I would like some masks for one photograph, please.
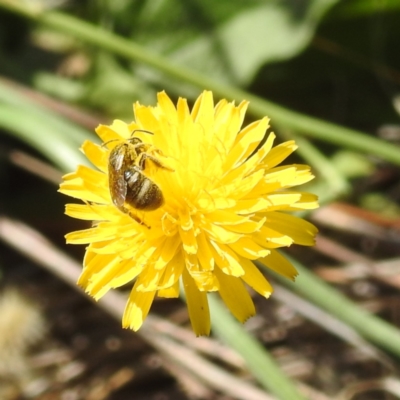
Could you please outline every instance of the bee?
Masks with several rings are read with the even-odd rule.
[[[162,155],[161,151],[149,144],[145,143],[138,137],[132,137],[122,143],[117,145],[111,150],[108,163],[109,185],[110,194],[114,205],[123,212],[129,215],[140,224],[150,228],[136,215],[129,210],[129,207],[141,211],[150,211],[155,210],[164,204],[164,198],[161,190],[158,185],[144,174],[147,164],[150,162],[154,163],[157,167],[172,171],[172,169],[162,164],[156,155]],[[141,131],[151,134],[151,132],[145,131]],[[137,130],[132,133],[133,136]]]

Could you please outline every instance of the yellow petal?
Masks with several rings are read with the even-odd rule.
[[[110,203],[110,198],[105,198],[103,195],[104,192],[98,194],[97,191],[93,192],[84,187],[83,181],[79,178],[73,180],[69,180],[61,184],[60,187],[59,192],[74,198],[77,198],[85,201],[93,202],[101,204],[106,204]]]
[[[157,269],[163,269],[178,253],[177,251],[181,244],[178,238],[172,237],[174,238],[166,238],[163,243],[158,245],[158,247],[160,250],[156,257],[154,268]]]
[[[301,185],[307,183],[313,179],[314,179],[314,175],[311,172],[311,168],[306,165],[296,164],[291,165],[296,168],[296,175],[291,186],[287,186],[289,187]]]
[[[232,243],[237,241],[243,235],[228,230],[222,227],[217,226],[216,224],[210,223],[205,223],[202,227],[203,231],[209,234],[210,239],[220,243]]]
[[[212,271],[214,268],[215,261],[213,255],[213,253],[210,247],[210,244],[207,239],[205,233],[201,233],[197,236],[198,250],[197,256],[202,270],[207,271]]]
[[[168,288],[158,290],[157,295],[158,297],[169,298],[178,298],[180,294],[179,280],[173,286],[167,287]]]
[[[142,106],[138,103],[134,103],[134,110],[136,125],[137,135],[139,137],[146,143],[154,144],[154,142],[160,136],[160,124],[158,118],[154,114],[154,110],[151,108]],[[142,129],[153,133],[154,135],[145,134],[144,132],[140,132],[141,128]],[[134,128],[133,124],[129,124],[130,129]]]
[[[214,102],[212,92],[208,91],[204,91],[199,97],[196,101],[193,107],[191,115],[195,123],[201,125],[203,128],[204,139],[205,142],[210,142],[212,139],[213,128],[214,116]]]
[[[159,282],[164,272],[159,270],[154,270],[151,265],[146,265],[135,284],[136,291],[141,292],[149,292],[157,291],[159,287]]]
[[[285,211],[292,211],[311,210],[319,207],[318,200],[318,196],[315,195],[310,193],[305,193],[299,192],[301,195],[300,199],[294,204],[293,204],[289,207],[285,208]]]
[[[193,229],[187,231],[182,229],[179,229],[180,238],[184,249],[187,253],[192,254],[196,254],[198,249],[197,247],[197,243],[195,235]]]
[[[193,331],[195,332],[196,336],[209,335],[210,331],[210,316],[208,303],[207,296],[207,292],[200,292],[197,287],[193,279],[185,269],[182,276],[184,288],[189,315]]]
[[[296,203],[301,197],[301,195],[297,192],[283,192],[281,193],[277,192],[279,193],[270,194],[266,196],[266,200],[267,200],[269,204],[268,208],[270,209],[275,208],[281,206],[290,205]]]
[[[241,178],[249,173],[254,170],[260,160],[268,153],[272,146],[275,138],[275,136],[272,132],[267,139],[258,151],[253,155],[247,159],[244,163],[237,167],[232,169],[227,169],[226,172],[221,181],[221,184],[228,184]]]
[[[259,232],[255,232],[252,236],[253,240],[254,240],[262,246],[269,248],[282,247],[287,247],[293,244],[293,239],[289,236],[283,234],[274,230],[266,225],[261,228]]]
[[[260,258],[258,261],[265,265],[267,267],[273,270],[279,274],[284,276],[292,280],[294,280],[298,273],[294,266],[283,256],[276,250],[271,250],[270,254],[264,258]]]
[[[267,298],[270,296],[273,291],[273,288],[267,280],[255,265],[250,261],[244,258],[241,259],[241,260],[245,273],[242,277],[243,281],[251,287],[257,292],[263,296]]]
[[[117,141],[124,140],[125,138],[126,137],[120,135],[110,127],[105,125],[99,125],[95,130],[97,134],[102,140],[105,143],[116,140]]]
[[[211,247],[215,261],[218,266],[224,273],[237,277],[243,275],[244,272],[239,260],[239,256],[227,246],[223,244],[210,241]]]
[[[136,278],[141,273],[144,268],[140,265],[135,265],[135,263],[130,260],[120,260],[116,257],[108,266],[104,266],[98,274],[90,276],[90,282],[87,286],[87,292],[93,296],[97,300],[101,298],[108,290],[120,287]],[[122,281],[118,275],[122,275],[125,271],[129,271],[129,278]]]
[[[210,195],[217,197],[226,197],[231,196],[234,198],[239,199],[245,196],[252,191],[252,190],[262,179],[263,181],[264,173],[263,169],[256,172],[243,178],[239,181],[235,181],[228,185],[221,186],[210,192]]]
[[[136,331],[141,327],[144,321],[147,316],[153,301],[156,292],[137,292],[134,286],[131,292],[123,315],[122,324],[124,328],[129,328]]]
[[[85,255],[84,262],[84,268],[78,280],[77,284],[86,290],[90,283],[91,277],[101,272],[103,268],[111,263],[113,263],[116,258],[116,254],[112,254],[104,256],[100,256],[97,254],[90,251],[87,251]]]
[[[193,279],[197,286],[199,291],[215,291],[219,290],[219,283],[214,274],[213,271],[207,270],[202,269],[199,263],[197,256],[188,254],[185,254],[184,256],[186,268],[190,275]]]
[[[71,217],[86,220],[95,220],[99,219],[99,214],[92,209],[89,204],[67,204],[66,207],[65,214]]]
[[[168,118],[168,122],[173,125],[178,123],[178,114],[175,106],[171,100],[165,92],[166,91],[161,92],[157,94],[158,105],[160,109],[161,112]]]
[[[225,274],[217,268],[215,271],[217,277],[220,283],[220,288],[219,293],[222,299],[228,308],[239,321],[243,323],[255,314],[255,309],[254,304],[248,292],[244,286],[240,278],[233,277]]]
[[[115,132],[117,135],[117,137],[119,137],[123,140],[125,140],[131,137],[132,133],[130,129],[128,124],[123,121],[117,119],[113,121],[113,122],[110,126],[111,131]]]
[[[220,290],[220,286],[218,281],[213,271],[208,271],[188,269],[190,275],[193,279],[197,286],[198,290],[205,292],[211,292]]]
[[[279,144],[279,145],[271,149],[264,159],[263,164],[269,169],[274,167],[279,164],[284,160],[292,153],[296,150],[298,146],[297,146],[293,140]]]
[[[266,224],[274,228],[274,230],[292,238],[295,243],[306,246],[313,246],[315,243],[315,236],[318,231],[316,227],[310,223],[303,219],[292,215],[281,212],[269,212],[265,214],[266,220]]]
[[[243,257],[247,258],[251,260],[255,260],[261,257],[267,256],[270,252],[270,250],[258,245],[256,242],[246,236],[245,238],[241,238],[238,242],[230,244],[229,247],[233,250],[239,255]]]
[[[268,127],[268,120],[269,119],[265,118],[261,120],[253,123],[244,129],[242,131],[238,136],[235,144],[226,159],[224,166],[224,170],[229,170],[234,168],[242,164],[251,154],[257,147],[263,138]]]
[[[185,264],[181,252],[178,252],[172,260],[168,264],[165,268],[162,276],[159,282],[158,286],[158,290],[169,289],[167,288],[176,286],[182,274]]]
[[[239,131],[243,122],[244,115],[243,110],[247,109],[248,102],[243,102],[236,108],[232,103],[228,103],[226,100],[222,100],[216,105],[215,112],[214,130],[215,134],[213,138],[212,138],[214,145],[218,151],[223,153],[225,156],[229,152],[236,139],[237,134]]]
[[[68,244],[84,244],[94,242],[105,241],[115,239],[117,233],[115,228],[105,229],[100,229],[97,227],[93,227],[95,228],[91,228],[79,231],[69,233],[69,234],[65,235]]]
[[[246,199],[237,201],[235,206],[230,209],[233,211],[243,214],[251,214],[262,211],[266,210],[272,207],[272,201],[275,199],[257,198],[252,199]],[[281,199],[284,200],[286,199]]]
[[[85,155],[91,162],[94,165],[102,171],[102,172],[107,173],[108,169],[107,164],[108,166],[108,160],[109,152],[103,147],[86,140],[83,144],[81,148]]]
[[[75,218],[85,220],[101,220],[106,219],[116,221],[121,219],[121,215],[119,211],[112,205],[102,205],[90,203],[86,204],[67,204],[65,213],[69,216]]]
[[[264,224],[267,218],[263,218],[258,221],[251,221],[251,220],[241,223],[230,226],[229,225],[225,226],[227,230],[228,229],[235,232],[243,234],[250,234],[254,232],[259,231]]]

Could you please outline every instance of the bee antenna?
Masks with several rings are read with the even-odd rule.
[[[137,132],[141,132],[149,134],[154,135],[154,133],[150,131],[141,129],[136,129],[132,131],[131,136],[131,137]],[[104,143],[100,146],[103,147],[112,142],[122,140],[120,139],[112,139]],[[137,138],[135,139],[139,140],[141,139]],[[133,138],[129,139],[127,140],[133,140],[131,139]]]
[[[121,139],[112,139],[108,141],[103,143],[101,146],[102,147],[103,147],[112,142],[120,140]]]
[[[132,136],[137,132],[141,132],[149,134],[154,135],[154,133],[150,131],[141,129],[136,129],[132,131],[131,136]]]

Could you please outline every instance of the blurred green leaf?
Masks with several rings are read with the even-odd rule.
[[[24,112],[24,118],[21,118],[21,110],[20,108],[0,103],[0,127],[5,129],[9,133],[30,145],[45,156],[63,171],[75,170],[78,164],[87,164],[86,160],[77,150],[73,142],[64,135],[59,133],[51,122],[42,119],[40,115],[30,111]]]
[[[85,94],[84,102],[88,102],[97,108],[104,109],[111,115],[118,115],[120,119],[132,120],[132,103],[134,99],[143,103],[150,103],[154,101],[155,93],[154,89],[150,87],[146,80],[142,80],[122,67],[116,60],[114,56],[105,52],[101,52],[96,56],[95,68],[88,82],[87,91]]]
[[[394,218],[398,219],[400,216],[400,207],[395,201],[390,199],[385,193],[376,192],[372,192],[363,195],[360,199],[360,206],[376,213],[379,213],[381,216],[389,218]]]
[[[358,153],[344,150],[340,150],[330,159],[333,164],[345,177],[350,178],[365,176],[372,174],[375,168],[372,162],[368,160],[365,156]]]
[[[332,16],[349,17],[356,17],[366,15],[373,15],[379,12],[382,13],[386,13],[396,11],[400,11],[400,0],[383,0],[379,1],[375,0],[354,0],[352,1],[347,1],[341,2],[339,7],[335,11]]]
[[[222,0],[217,3],[209,1],[199,1],[183,2],[175,0],[155,2],[148,1],[136,17],[136,21],[132,26],[131,38],[157,53],[166,56],[176,64],[199,71],[223,82],[246,85],[250,83],[261,66],[267,63],[288,59],[300,53],[311,40],[318,24],[326,13],[338,0],[288,1],[290,0],[252,1],[246,2],[240,1]]]
[[[16,137],[34,148],[54,163],[59,168],[64,171],[74,170],[78,164],[88,164],[87,159],[77,150],[86,138],[94,138],[93,134],[47,109],[37,104],[20,90],[8,84],[4,81],[0,79],[0,126],[7,133]]]
[[[64,100],[64,101],[75,102],[79,101],[79,99],[83,94],[85,90],[84,86],[81,82],[67,78],[54,74],[46,72],[39,72],[34,75],[33,82],[36,88],[40,91]]]

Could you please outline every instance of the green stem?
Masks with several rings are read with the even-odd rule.
[[[247,366],[253,375],[257,378],[258,382],[281,400],[304,400],[305,398],[298,392],[291,379],[284,374],[275,360],[262,345],[243,328],[243,325],[238,323],[218,298],[212,294],[208,297],[212,313],[212,322],[213,332],[232,348],[239,352],[241,356],[245,359]]]
[[[298,293],[320,307],[324,309],[353,328],[363,336],[378,345],[382,348],[400,357],[400,330],[389,323],[363,309],[350,300],[319,278],[308,269],[295,260],[285,255],[289,259],[299,272],[296,282],[292,282],[281,276],[273,273],[283,284],[289,287],[293,291]],[[256,262],[257,266],[262,264]]]
[[[239,102],[245,99],[250,101],[249,111],[254,117],[259,118],[268,115],[272,120],[286,128],[292,129],[305,135],[367,153],[373,154],[395,164],[400,165],[399,147],[387,143],[356,130],[343,127],[287,109],[272,102],[262,99],[243,90],[219,83],[201,74],[185,68],[174,65],[164,58],[150,52],[130,40],[125,39],[103,29],[68,15],[54,11],[40,12],[25,7],[20,4],[3,0],[0,0],[0,7],[58,30],[98,47],[127,58],[147,64],[169,75],[194,85],[202,89],[212,90],[217,96],[235,100]]]

